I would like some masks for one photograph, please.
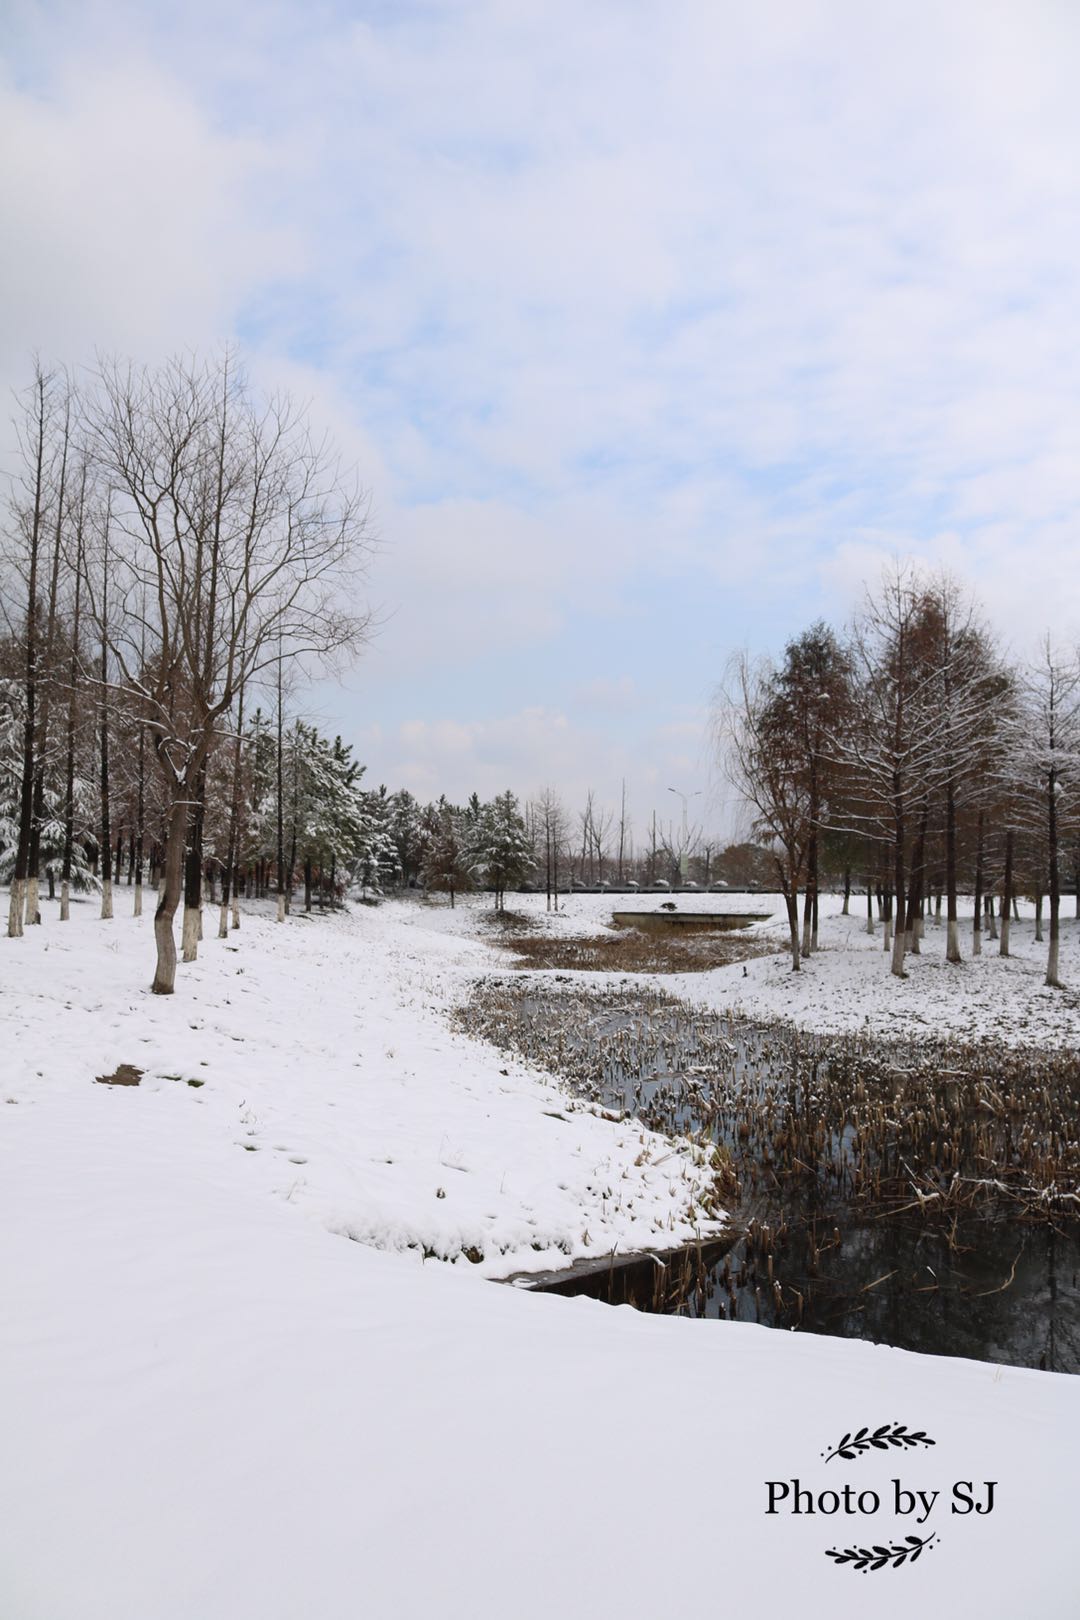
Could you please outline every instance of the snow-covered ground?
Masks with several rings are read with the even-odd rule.
[[[203,943],[199,962],[183,969],[175,998],[156,998],[146,992],[153,951],[151,918],[100,923],[89,904],[74,908],[71,924],[46,923],[19,942],[3,941],[0,1011],[9,1055],[2,1094],[28,1114],[90,1138],[102,1123],[152,1139],[165,1129],[184,1156],[225,1149],[230,1168],[254,1194],[280,1197],[330,1230],[377,1247],[410,1250],[418,1267],[428,1258],[458,1258],[489,1276],[566,1264],[566,1259],[694,1239],[697,1230],[685,1213],[709,1176],[663,1138],[595,1116],[549,1081],[447,1028],[446,1013],[492,960],[484,945],[400,926],[391,907],[275,923],[269,908],[246,912],[241,930]],[[146,1071],[138,1089],[87,1084],[123,1062]]]
[[[544,895],[513,895],[507,904],[547,932],[571,935],[597,934],[610,927],[613,910],[656,910],[668,902],[687,912],[769,913],[768,920],[750,925],[746,933],[775,942],[777,953],[701,974],[665,975],[655,980],[673,995],[763,1020],[784,1019],[809,1029],[881,1035],[887,1039],[924,1034],[1068,1048],[1080,1047],[1080,929],[1071,895],[1063,899],[1060,968],[1065,990],[1045,987],[1046,943],[1035,943],[1034,903],[1019,902],[1020,921],[1012,923],[1009,959],[1000,958],[998,942],[984,937],[982,955],[972,956],[970,898],[961,901],[961,965],[945,962],[945,926],[928,919],[919,955],[907,956],[904,980],[891,974],[879,922],[872,937],[866,934],[865,895],[852,895],[850,916],[842,916],[842,897],[825,894],[820,903],[820,950],[793,975],[786,952],[787,922],[781,895],[645,894],[635,896],[567,895],[557,916],[546,912]],[[483,916],[491,900],[475,896],[454,909],[394,901],[404,924],[474,937],[485,935]],[[612,975],[574,975],[583,982],[612,983]]]
[[[649,1617],[744,1607],[749,1614],[851,1617],[950,1613],[962,1601],[989,1618],[1080,1613],[1080,1580],[1072,1543],[1080,1380],[732,1324],[658,1318],[494,1286],[480,1274],[678,1233],[696,1171],[663,1143],[570,1106],[554,1086],[446,1028],[445,1013],[476,974],[506,962],[475,936],[478,916],[402,902],[340,918],[272,922],[251,912],[226,943],[209,938],[170,1000],[149,996],[150,919],[99,923],[89,906],[0,946],[4,1066],[0,1090],[0,1613],[4,1620],[370,1620]],[[797,1478],[815,1491],[852,1484],[882,1492],[876,1517],[767,1516],[765,1481]],[[847,1430],[899,1421],[935,1437],[934,1450],[825,1464],[821,1454]],[[861,1578],[823,1553],[916,1531],[940,1537],[918,1564]],[[952,1517],[946,1500],[955,1480],[998,1480],[994,1514]],[[926,1525],[890,1511],[891,1479],[943,1494]],[[138,1088],[94,1084],[121,1062],[146,1070]],[[482,1248],[481,1265],[421,1257]]]

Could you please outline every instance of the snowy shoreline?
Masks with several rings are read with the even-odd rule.
[[[560,913],[546,912],[544,895],[512,895],[507,904],[547,933],[569,936],[607,933],[615,909],[658,910],[672,903],[681,911],[728,913],[771,912],[767,921],[748,924],[745,935],[775,943],[776,953],[701,973],[644,975],[642,980],[694,1003],[757,1021],[779,1021],[822,1033],[857,1033],[890,1038],[940,1037],[961,1040],[991,1039],[1027,1047],[1080,1048],[1080,919],[1061,916],[1061,970],[1066,989],[1049,989],[1044,983],[1046,946],[1035,940],[1034,904],[1019,901],[1020,922],[1012,925],[1009,958],[999,957],[997,941],[983,937],[981,954],[973,957],[969,905],[961,923],[962,963],[945,962],[945,926],[929,917],[920,954],[907,956],[903,980],[890,974],[880,921],[871,937],[865,933],[865,896],[852,894],[850,915],[843,915],[840,895],[821,896],[821,948],[793,974],[786,951],[787,924],[781,896],[757,894],[669,894],[648,892],[634,897],[632,909],[622,896],[575,894],[560,897]],[[484,896],[454,909],[411,901],[391,901],[405,926],[494,941],[483,929]],[[574,973],[574,983],[606,985],[623,981],[623,974]],[[510,956],[495,951],[495,960],[509,968]]]
[[[0,1004],[9,1059],[0,1088],[0,1224],[5,1303],[0,1382],[5,1394],[5,1444],[0,1455],[0,1611],[16,1620],[335,1620],[410,1620],[435,1613],[476,1620],[649,1619],[676,1610],[669,1559],[618,1555],[631,1526],[656,1546],[740,1547],[717,1573],[723,1600],[760,1612],[764,1566],[775,1612],[898,1617],[977,1600],[984,1616],[1074,1614],[1080,1592],[1071,1546],[1073,1464],[1080,1435],[1080,1379],[726,1323],[686,1321],[485,1285],[485,1277],[664,1235],[675,1239],[697,1170],[665,1141],[575,1107],[541,1075],[447,1029],[446,1016],[478,976],[508,970],[509,958],[478,941],[480,900],[458,910],[406,901],[278,926],[254,908],[227,942],[207,939],[170,999],[150,997],[151,919],[99,922],[91,904],[3,945]],[[840,1538],[893,1533],[892,1522],[766,1517],[764,1481],[798,1476],[818,1490],[833,1483],[820,1455],[847,1427],[899,1419],[938,1438],[932,1459],[860,1461],[860,1484],[877,1487],[899,1472],[928,1488],[963,1478],[1000,1481],[992,1520],[942,1522],[935,1558],[867,1589],[823,1556]],[[779,957],[657,983],[675,993],[792,1004]],[[574,896],[559,928],[601,927],[600,911]],[[484,1263],[423,1261],[423,1249],[454,1253],[484,1243]],[[145,1071],[137,1088],[94,1084],[123,1062]],[[831,953],[821,953],[799,984],[825,984]],[[902,990],[931,978],[929,951]]]

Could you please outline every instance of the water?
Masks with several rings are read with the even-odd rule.
[[[805,1036],[726,1020],[653,992],[560,993],[504,981],[480,989],[462,1025],[560,1073],[579,1095],[637,1116],[653,1129],[715,1143],[725,1205],[745,1235],[663,1308],[679,1312],[868,1339],[919,1351],[1070,1372],[1080,1371],[1080,1222],[1069,1210],[1080,1182],[1080,1062],[1069,1057],[895,1045]]]

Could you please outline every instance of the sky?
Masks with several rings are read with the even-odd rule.
[[[692,820],[724,836],[739,829],[710,725],[717,687],[734,650],[774,654],[819,615],[842,626],[891,557],[949,567],[974,590],[1005,642],[1022,657],[1047,626],[1066,641],[1080,633],[1080,208],[1080,9],[1068,0],[876,1],[410,0],[32,4],[1,0],[0,389],[26,384],[33,354],[79,366],[103,351],[145,360],[237,342],[256,385],[290,388],[337,440],[370,492],[379,545],[366,584],[379,632],[343,682],[323,681],[302,700],[319,723],[355,742],[370,779],[426,797],[556,787],[574,810],[590,788],[611,807],[625,785],[639,843],[651,814],[678,821],[686,793]],[[5,422],[0,448],[10,468],[14,439]]]

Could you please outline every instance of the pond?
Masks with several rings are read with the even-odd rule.
[[[460,1026],[556,1073],[582,1098],[638,1116],[651,1129],[712,1143],[720,1198],[739,1233],[732,1247],[693,1268],[684,1291],[658,1308],[879,1341],[914,1350],[1070,1372],[1080,1371],[1080,1064],[1073,1055],[806,1035],[784,1026],[757,1026],[696,1009],[662,992],[631,985],[601,992],[567,991],[549,981],[502,980],[483,982],[459,1017]]]
[[[673,905],[669,909],[664,907],[653,910],[616,910],[612,916],[613,925],[618,928],[632,927],[650,933],[660,933],[671,930],[683,932],[723,932],[750,927],[754,923],[768,921],[772,913],[689,912],[675,909]]]

